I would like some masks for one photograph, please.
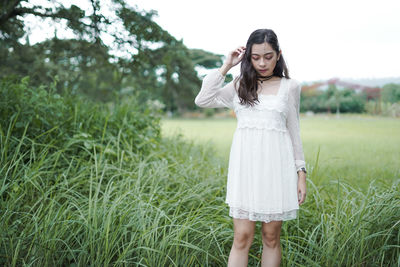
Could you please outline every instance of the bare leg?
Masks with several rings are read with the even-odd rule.
[[[230,253],[228,261],[228,267],[247,267],[248,261],[248,253],[254,238],[254,235],[256,222],[245,219],[237,219],[233,218],[234,226],[234,239],[232,247]]]
[[[268,223],[262,222],[262,233],[263,249],[261,265],[263,267],[280,267],[281,257],[280,234],[281,231],[282,221],[272,221]]]

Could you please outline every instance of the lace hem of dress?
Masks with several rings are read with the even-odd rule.
[[[240,208],[234,207],[230,207],[229,214],[232,217],[238,219],[247,219],[253,221],[262,221],[267,223],[271,221],[285,221],[295,219],[297,218],[297,209],[281,212],[283,213],[271,213],[269,214],[259,213],[251,211],[250,212]]]

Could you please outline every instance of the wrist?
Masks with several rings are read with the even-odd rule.
[[[298,180],[301,181],[305,181],[306,179],[306,174],[303,172],[299,171],[298,174]]]
[[[297,173],[302,172],[304,172],[306,175],[307,171],[305,168],[306,167],[302,167],[298,169],[297,172]]]
[[[307,172],[305,168],[306,167],[302,167],[297,170],[298,177],[300,180],[302,177],[305,181]]]
[[[232,65],[228,63],[225,62],[220,68],[219,70],[222,75],[225,76],[227,73],[232,67]]]

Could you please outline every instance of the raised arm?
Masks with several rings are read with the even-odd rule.
[[[296,169],[298,172],[303,166],[305,169],[305,160],[302,143],[300,135],[300,122],[299,118],[300,106],[300,100],[301,86],[299,82],[295,80],[291,80],[289,91],[288,99],[289,109],[287,121],[286,120],[288,130],[290,135],[293,146]]]
[[[233,80],[224,86],[223,85],[225,78],[226,74],[231,68],[239,63],[242,59],[246,48],[243,45],[230,52],[229,53],[226,60],[220,69],[215,69],[208,74],[203,80],[201,89],[199,93],[195,99],[195,104],[200,107],[207,108],[229,107],[229,108],[233,109],[233,99],[236,92]]]
[[[195,104],[200,107],[207,108],[215,108],[224,107],[233,108],[233,98],[235,94],[235,90],[233,80],[224,86],[223,85],[226,76],[222,74],[219,69],[216,69],[211,71],[208,75],[204,77],[201,89],[195,99]]]

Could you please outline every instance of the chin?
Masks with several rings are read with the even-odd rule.
[[[258,75],[265,77],[268,76],[273,75],[273,71],[272,73],[264,73],[258,72],[257,71]]]

